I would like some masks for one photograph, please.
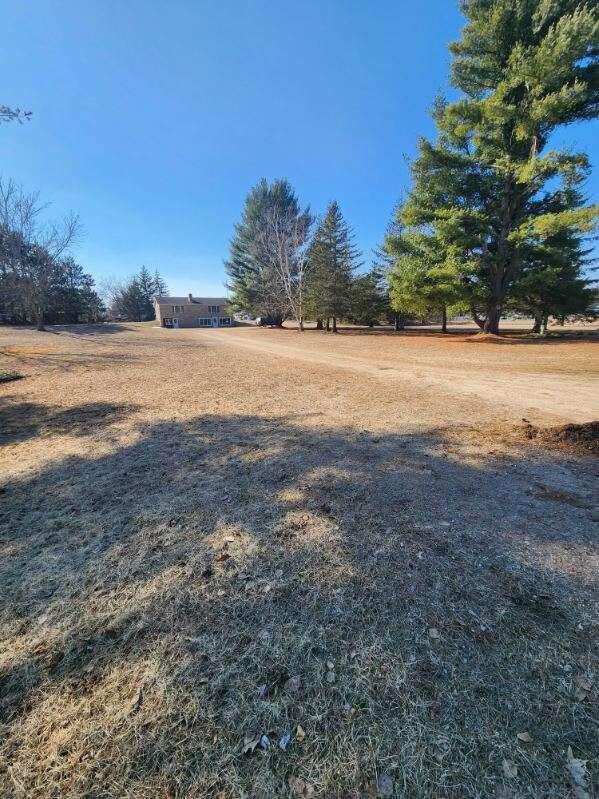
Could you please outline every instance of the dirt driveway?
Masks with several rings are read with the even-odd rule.
[[[482,342],[470,336],[428,336],[414,334],[410,336],[358,335],[336,337],[312,333],[301,335],[295,332],[245,329],[198,331],[199,335],[213,343],[292,360],[297,363],[306,363],[363,374],[383,382],[409,384],[419,391],[439,392],[448,395],[467,395],[478,402],[498,407],[503,414],[526,415],[562,421],[585,422],[599,417],[599,343],[525,344],[507,340],[500,343]]]

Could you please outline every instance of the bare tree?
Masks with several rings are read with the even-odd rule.
[[[314,219],[307,210],[298,214],[289,209],[273,207],[267,216],[266,224],[262,232],[262,249],[266,256],[289,306],[290,312],[296,320],[300,331],[304,332],[304,307],[306,278],[309,268],[310,230]]]
[[[72,213],[57,222],[43,222],[41,215],[46,206],[40,203],[38,192],[28,193],[12,181],[0,178],[0,225],[6,241],[12,243],[2,257],[10,262],[10,267],[16,272],[18,285],[22,294],[21,300],[24,306],[35,320],[38,330],[44,330],[45,316],[51,287],[57,273],[62,268],[61,260],[70,246],[76,242],[81,232],[80,219]]]
[[[0,105],[0,122],[5,122],[16,121],[21,124],[32,116],[32,112],[23,110],[19,108],[14,108],[4,105]]]

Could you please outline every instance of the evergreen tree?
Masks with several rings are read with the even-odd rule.
[[[460,308],[461,290],[458,267],[446,255],[444,248],[434,234],[429,234],[418,231],[410,231],[397,236],[389,238],[387,244],[389,252],[395,257],[395,265],[389,275],[391,306],[399,313],[421,316],[438,316],[441,320],[441,330],[447,332],[447,317],[457,312]]]
[[[143,265],[139,271],[126,280],[124,284],[117,284],[111,291],[111,306],[114,313],[131,321],[148,321],[155,318],[154,297],[166,294],[168,290],[165,282],[157,270],[153,274]]]
[[[352,283],[354,270],[358,267],[358,252],[353,243],[353,234],[344,219],[337,202],[333,200],[328,207],[325,215],[315,231],[310,254],[310,276],[307,294],[307,305],[314,318],[332,320],[332,331],[337,333],[337,320],[349,316],[352,300]]]
[[[539,252],[537,260],[529,259],[521,277],[515,284],[509,302],[509,307],[533,317],[535,321],[533,332],[543,334],[547,332],[548,320],[550,316],[563,319],[569,316],[586,316],[591,319],[594,315],[590,309],[594,299],[594,291],[591,287],[592,281],[581,276],[588,261],[589,250],[584,251],[578,237],[568,235],[567,231],[562,231],[556,240],[549,240],[543,250]]]
[[[224,264],[229,277],[228,287],[232,306],[262,318],[263,323],[280,327],[289,312],[289,301],[276,267],[273,263],[269,249],[269,227],[273,217],[298,220],[310,211],[300,209],[299,202],[289,182],[280,178],[270,183],[263,178],[249,193],[246,199],[241,220],[237,225],[231,242],[229,259]]]
[[[408,314],[394,308],[390,296],[390,276],[395,264],[395,258],[388,248],[388,242],[397,239],[403,231],[403,226],[398,219],[401,203],[397,202],[387,227],[383,242],[374,252],[374,261],[371,271],[376,278],[380,293],[385,297],[385,306],[382,313],[387,322],[392,323],[396,331],[404,329]]]
[[[69,257],[60,262],[60,273],[49,299],[49,305],[46,316],[46,321],[55,324],[73,324],[85,322],[96,322],[103,318],[104,308],[98,295],[94,289],[94,281],[91,275],[84,272],[83,267],[75,262],[73,258]]]
[[[586,207],[580,188],[589,168],[586,156],[548,149],[552,132],[561,126],[594,116],[599,100],[598,63],[599,6],[578,0],[463,0],[462,9],[467,18],[461,41],[453,45],[452,82],[463,94],[455,103],[437,102],[434,114],[440,135],[436,144],[421,140],[420,154],[413,166],[413,189],[399,216],[409,236],[432,234],[442,251],[444,263],[459,271],[462,294],[475,313],[482,308],[485,318],[481,323],[487,332],[497,333],[501,313],[518,283],[542,257],[550,242],[565,236],[579,241],[592,230],[598,207]]]
[[[367,325],[371,327],[382,319],[386,317],[389,309],[387,291],[382,282],[380,271],[373,267],[369,272],[355,277],[352,283],[351,292],[351,302],[349,314],[350,321],[359,325]]]

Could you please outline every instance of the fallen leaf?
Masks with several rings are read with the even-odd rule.
[[[291,795],[295,799],[309,799],[314,796],[315,791],[313,786],[300,777],[290,776],[288,779],[288,783]]]
[[[142,690],[140,687],[134,696],[131,702],[131,710],[135,710],[136,709],[141,705],[142,701]]]
[[[336,679],[336,675],[334,671],[327,671],[326,677],[326,681],[330,684],[334,683]]]
[[[434,627],[430,627],[428,631],[428,634],[431,639],[436,640],[440,639],[441,635],[438,629]]]
[[[298,741],[303,741],[306,735],[305,731],[304,730],[301,725],[297,724],[295,736]]]
[[[299,676],[292,676],[285,682],[284,687],[285,691],[295,692],[299,691],[301,685],[301,681]]]
[[[504,759],[502,765],[503,771],[505,776],[509,779],[516,779],[518,775],[518,769],[516,765],[513,761]]]
[[[592,686],[592,681],[589,679],[582,676],[579,676],[574,679],[575,687],[574,695],[577,700],[583,701],[587,697],[591,690]]]
[[[291,740],[291,734],[284,734],[279,740],[278,744],[280,749],[284,751],[286,751],[288,747]]]
[[[334,671],[335,667],[335,665],[333,661],[327,661],[326,665],[328,670],[333,671]]]
[[[517,736],[518,740],[524,743],[530,743],[534,740],[528,731],[525,731],[517,733]]]
[[[262,734],[259,739],[258,744],[258,746],[262,749],[266,749],[270,748],[270,740],[266,734]]]
[[[574,758],[571,746],[569,746],[567,752],[567,766],[574,792],[575,799],[591,799],[591,794],[588,792],[586,760]]]
[[[260,742],[261,737],[260,735],[256,737],[252,736],[246,736],[244,740],[244,744],[242,750],[242,754],[246,754],[254,752],[254,751]]]
[[[225,561],[231,558],[231,554],[227,552],[223,551],[217,556],[216,560],[221,561]]]

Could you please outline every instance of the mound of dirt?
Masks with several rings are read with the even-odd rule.
[[[599,454],[599,421],[594,421],[578,424],[570,424],[554,427],[537,427],[524,419],[524,424],[518,428],[521,435],[528,439],[533,439],[546,446],[559,448],[564,447],[574,448],[588,453]]]
[[[502,336],[495,334],[481,331],[471,336],[469,340],[472,342],[483,342],[487,341],[492,342],[500,342],[504,340]]]

